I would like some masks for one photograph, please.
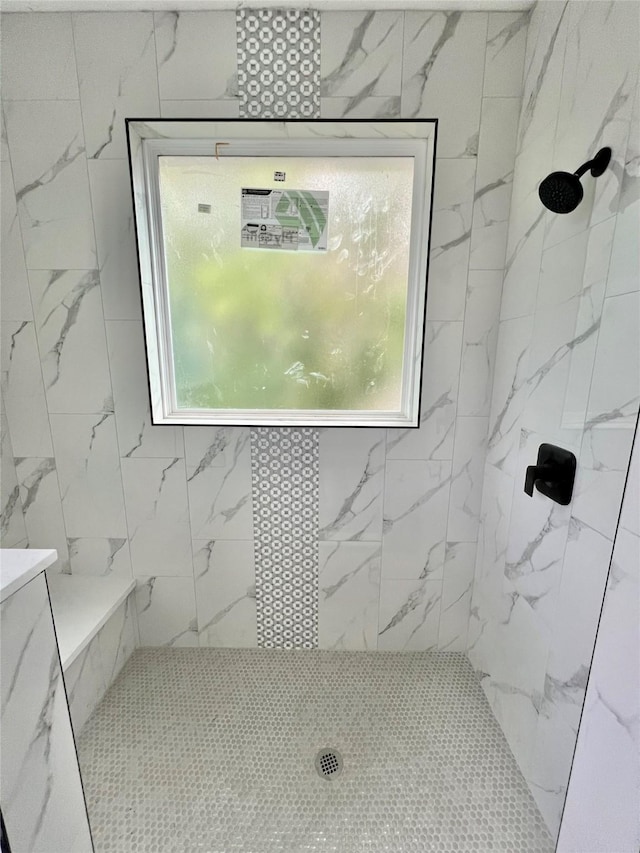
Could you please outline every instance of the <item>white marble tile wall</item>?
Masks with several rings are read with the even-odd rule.
[[[439,117],[421,421],[419,430],[388,430],[383,444],[378,431],[327,430],[320,435],[320,644],[325,647],[371,648],[371,635],[377,631],[378,649],[415,649],[435,646],[465,650],[478,526],[514,162],[528,14],[512,13],[410,12],[396,12],[335,12],[322,13],[322,56],[321,113],[323,117]],[[378,576],[380,586],[378,610],[371,603]],[[336,624],[336,613],[349,614],[348,623]],[[332,543],[339,541],[353,546],[337,549]]]
[[[44,573],[41,573],[3,602],[1,608],[2,640],[1,645],[2,685],[1,692],[2,810],[11,849],[47,853],[52,850],[63,850],[72,853],[90,853],[93,849],[54,630]]]
[[[638,724],[640,705],[640,665],[638,636],[640,591],[640,508],[637,503],[640,490],[640,452],[637,436],[622,507],[620,523],[616,536],[586,695],[583,715],[570,777],[558,845],[558,853],[578,853],[586,848],[601,853],[614,849],[626,853],[633,853],[640,848],[640,815],[638,811],[640,796],[640,732]]]
[[[557,835],[581,712],[640,398],[640,319],[638,259],[640,216],[638,165],[638,15],[632,3],[567,2],[538,4],[533,13],[527,37],[523,105],[520,115],[502,300],[481,510],[482,530],[477,553],[468,640],[470,658],[482,677],[483,686],[552,833]],[[532,499],[523,493],[525,467],[534,463],[541,442],[551,442],[573,450],[579,461],[572,505],[563,508],[536,493]],[[538,181],[555,169],[573,171],[605,144],[613,149],[612,165],[602,178],[584,180],[585,199],[573,214],[558,216],[545,211],[537,196]]]
[[[19,486],[7,420],[3,406],[0,410],[0,462],[2,474],[0,478],[0,540],[5,548],[16,547],[23,548],[28,547],[28,540]]]
[[[3,284],[3,389],[27,532],[36,544],[57,546],[63,570],[81,573],[131,572],[140,581],[137,596],[142,644],[254,645],[256,636],[249,432],[243,429],[152,427],[150,420],[123,119],[128,116],[238,116],[235,12],[10,14],[3,17],[3,93],[7,143],[3,148],[3,246],[12,274]],[[464,648],[470,596],[469,576],[478,530],[483,458],[487,432],[528,15],[517,13],[325,12],[321,17],[321,116],[440,118],[421,429],[415,430],[326,430],[320,436],[320,644],[329,648]]]

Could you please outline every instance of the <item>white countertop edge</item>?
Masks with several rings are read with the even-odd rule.
[[[4,601],[36,576],[55,563],[58,555],[56,549],[9,549],[0,549],[0,603]]]
[[[48,582],[60,657],[63,673],[74,662],[115,612],[135,588],[135,581],[125,577],[103,578],[99,577],[66,575],[49,575]],[[82,589],[85,594],[85,602],[91,606],[89,613],[82,620],[81,604],[64,607],[69,604],[69,593],[74,587]],[[97,594],[93,602],[88,599],[93,589]],[[74,616],[71,621],[64,618],[69,615]]]

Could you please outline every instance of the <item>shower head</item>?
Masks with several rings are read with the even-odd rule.
[[[583,197],[583,189],[579,178],[574,174],[562,171],[552,173],[541,182],[538,192],[543,205],[554,213],[565,214],[572,212],[578,205]]]
[[[592,177],[598,177],[603,174],[610,161],[611,155],[611,148],[605,147],[598,152],[593,159],[584,164],[572,174],[564,171],[556,171],[547,176],[541,183],[538,190],[539,196],[544,206],[555,213],[564,214],[570,213],[576,208],[583,198],[583,190],[580,179],[586,171],[590,170]]]

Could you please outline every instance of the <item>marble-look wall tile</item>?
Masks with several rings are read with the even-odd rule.
[[[501,591],[503,586],[502,581],[509,538],[509,529],[514,493],[514,479],[493,465],[485,464],[483,479],[483,487],[477,549],[475,574],[480,580],[497,579]]]
[[[587,415],[589,424],[607,421],[633,426],[640,396],[640,292],[629,293],[605,299],[600,328]]]
[[[541,627],[540,621],[525,600],[512,591],[505,591],[501,598],[492,600],[474,596],[472,607],[478,607],[477,618],[482,627],[469,650],[471,661],[482,674],[482,686],[496,714],[520,768],[526,779],[530,765],[538,710],[545,684],[545,669],[549,646],[548,634]]]
[[[613,421],[600,424],[596,423],[593,427],[588,426],[583,433],[572,503],[572,515],[613,541],[618,523],[619,510],[626,479],[634,430],[624,423],[618,426]]]
[[[526,12],[493,12],[488,14],[487,44],[485,61],[483,95],[495,97],[520,97],[522,92],[522,82],[527,29],[531,13]]]
[[[383,531],[383,579],[421,580],[442,579],[451,475],[451,462],[436,462],[387,460],[386,471]]]
[[[92,849],[92,844],[48,597],[44,574],[40,574],[2,603],[1,612],[2,633],[1,654],[2,682],[1,687],[2,815],[13,849],[45,853],[55,850],[83,853]]]
[[[464,316],[464,301],[469,263],[476,164],[475,160],[465,159],[439,159],[436,163],[427,303],[427,317],[429,321],[462,320]]]
[[[386,11],[376,12],[323,12],[321,16],[321,39],[322,43],[321,66],[321,93],[323,97],[349,97],[353,106],[366,97],[399,95],[401,90],[403,22],[403,13]]]
[[[121,463],[133,574],[137,577],[148,577],[153,570],[155,576],[193,576],[189,515],[184,460],[178,457],[171,459],[123,459]]]
[[[234,444],[235,440],[243,437],[239,434],[245,432],[242,428],[238,429],[231,427],[200,427],[194,426],[184,431],[184,438],[185,456],[187,467],[199,473],[210,467],[219,467],[223,468],[231,464],[234,456]]]
[[[196,539],[251,539],[253,535],[251,485],[251,460],[249,430],[245,428],[212,428],[209,434],[212,440],[202,455],[193,452],[191,429],[185,431],[185,441],[190,514],[192,536]],[[224,465],[219,464],[219,452],[224,447]]]
[[[20,494],[27,534],[31,548],[55,548],[58,553],[58,559],[55,570],[69,571],[69,557],[67,543],[67,534],[63,517],[56,462],[55,458],[24,458],[16,457],[16,472],[20,489]]]
[[[530,769],[527,775],[527,782],[534,796],[538,807],[553,837],[557,837],[565,794],[573,756],[575,740],[575,732],[564,723],[562,719],[541,715],[537,724]]]
[[[515,475],[517,452],[519,448],[521,416],[528,400],[528,379],[527,372],[529,347],[532,339],[533,327],[533,317],[524,317],[506,321],[500,323],[493,382],[492,399],[487,448],[487,462],[511,475]]]
[[[378,617],[380,593],[381,546],[374,542],[326,542],[319,543],[319,608],[318,617],[319,647],[324,649],[373,650],[377,649]]]
[[[208,540],[194,540],[193,545],[193,555],[199,646],[232,647],[257,647],[257,635],[254,549],[252,541]]]
[[[420,418],[420,427],[416,429],[388,429],[387,434],[387,459],[398,459],[435,460],[452,458],[463,327],[462,323],[455,322],[433,323],[427,322],[425,330],[425,343]]]
[[[9,163],[10,159],[4,116],[4,111],[0,108],[0,162],[5,163]],[[6,171],[4,166],[2,172]]]
[[[400,118],[401,106],[401,99],[398,94],[386,97],[331,97],[321,98],[321,118],[345,119],[372,118],[378,119],[389,118]]]
[[[127,538],[127,534],[117,440],[113,414],[105,413],[93,415],[70,415],[56,414],[50,416],[56,463],[60,484],[66,529],[69,537]]]
[[[152,457],[169,458],[184,457],[183,428],[166,425],[154,427],[151,422],[148,381],[146,370],[143,327],[141,321],[106,321],[106,331],[120,456],[127,458]],[[186,432],[193,432],[194,428],[189,428]]]
[[[638,253],[634,250],[637,234],[640,229],[640,198],[636,201],[631,201],[625,209],[616,217],[610,269],[607,281],[607,296],[616,296],[638,290],[640,279],[640,261]],[[640,177],[635,178],[635,187],[634,192],[637,196]],[[632,185],[632,178],[625,179],[625,185]],[[631,163],[628,168],[632,168]]]
[[[48,417],[34,323],[26,321],[1,323],[0,360],[2,371],[2,391],[6,414],[11,433],[14,456],[32,456],[49,457],[53,455]]]
[[[435,647],[438,642],[438,636],[442,580],[386,580],[382,579],[381,588],[378,636],[378,649],[389,651],[418,651]]]
[[[3,404],[0,409],[0,454],[2,475],[0,479],[0,543],[3,548],[15,547],[27,539],[27,534],[24,519],[22,504],[8,425]]]
[[[385,430],[379,429],[358,430],[354,429],[325,429],[320,432],[319,447],[320,478],[319,483],[319,539],[339,540],[381,541],[382,533],[382,511],[385,458]]]
[[[107,687],[105,680],[99,639],[99,635],[95,635],[91,641],[75,660],[67,667],[64,673],[64,678],[70,715],[75,737],[79,737],[81,731],[91,714],[106,692]]]
[[[483,98],[482,119],[480,128],[470,253],[470,269],[503,269],[505,260],[518,120],[520,108],[520,97],[510,98]]]
[[[130,577],[132,573],[129,543],[126,538],[69,538],[68,543],[70,568],[73,575],[81,575],[104,576],[115,574]]]
[[[234,11],[205,11],[199,12],[162,12],[154,13],[159,92],[161,99],[178,101],[191,100],[212,100],[233,99],[238,97],[236,59],[236,20]]]
[[[533,313],[538,281],[545,226],[548,217],[538,198],[537,187],[540,181],[552,168],[555,129],[559,110],[564,56],[567,33],[567,3],[544,3],[537,9],[529,28],[521,110],[518,133],[518,141],[511,206],[501,318],[508,319]]]
[[[562,425],[571,428],[582,425],[586,419],[598,334],[606,288],[616,218],[612,217],[589,229],[581,289],[577,297],[577,312],[571,341],[577,341],[571,348],[565,394],[561,418]],[[567,241],[568,245],[576,241]]]
[[[28,273],[48,410],[57,413],[92,413],[112,410],[113,401],[107,352],[99,275],[96,270],[33,270]]]
[[[455,542],[476,542],[480,520],[483,475],[486,450],[486,442],[488,418],[465,418],[457,418],[453,459],[449,509],[447,528],[447,540]]]
[[[581,330],[576,330],[583,290],[583,272],[589,232],[583,232],[574,238],[554,247],[543,254],[533,333],[527,360],[528,388],[529,394],[524,414],[524,422],[530,430],[545,431],[576,427],[570,420],[571,416],[566,410],[566,390],[574,353],[579,353],[573,363],[576,367],[583,347],[592,347],[597,335],[600,321],[599,313]],[[585,365],[585,382],[578,376],[574,376],[574,384],[588,385],[589,369],[594,364],[591,357]],[[588,293],[587,298],[599,301],[596,293]]]
[[[0,292],[0,315],[4,322],[32,320],[32,312],[21,232],[11,166],[7,159],[3,164],[0,173],[0,249],[2,256],[2,288]]]
[[[73,39],[70,14],[58,12],[46,14],[20,13],[2,16],[1,49],[3,59],[2,100],[73,100],[79,98]]]
[[[575,853],[588,847],[596,853],[607,853],[610,849],[635,851],[640,845],[640,820],[637,807],[640,790],[640,734],[637,722],[638,698],[640,691],[640,658],[638,636],[640,589],[640,537],[621,527],[616,538],[611,567],[589,680],[580,730],[570,778],[558,844],[558,853]],[[638,525],[637,500],[639,480],[636,466],[635,475],[626,491],[623,506],[625,516],[629,500],[636,503],[634,523]],[[635,460],[639,458],[636,441]]]
[[[545,686],[545,703],[541,711],[550,716],[552,712],[560,715],[576,736],[600,613],[612,549],[612,541],[575,518],[571,518],[552,629],[552,640],[547,667]]]
[[[491,397],[498,332],[498,326],[503,274],[502,270],[470,270],[467,283],[466,302],[457,410],[458,416],[489,416]]]
[[[551,154],[559,106],[568,26],[568,3],[544,3],[530,20],[525,57],[525,62],[522,97],[522,110],[520,118],[518,136],[518,153],[531,156],[532,152],[543,152]]]
[[[620,518],[620,528],[640,537],[640,440],[635,439],[630,463],[628,471],[628,476]]]
[[[216,100],[160,100],[160,115],[164,118],[202,118],[235,119],[240,117],[240,100],[230,100],[218,99]]]
[[[99,643],[105,684],[108,689],[115,679],[130,656],[138,645],[136,617],[133,595],[129,595],[108,620],[97,635]]]
[[[529,776],[532,754],[532,750],[538,723],[537,705],[539,700],[537,694],[530,695],[527,690],[512,687],[508,682],[493,681],[486,675],[481,681],[486,696],[511,748],[520,769],[530,786]]]
[[[438,639],[438,648],[447,651],[467,651],[467,637],[471,603],[476,551],[475,542],[447,542],[445,547],[444,576],[443,580]]]
[[[516,593],[524,598],[549,631],[553,621],[566,544],[570,526],[571,509],[551,501],[536,490],[532,496],[528,496],[523,489],[526,467],[535,461],[543,436],[523,429],[518,457],[504,573]],[[565,433],[562,437],[562,445],[568,449],[578,450]]]
[[[468,14],[459,11],[443,12],[412,11],[405,13],[402,95],[402,115],[407,118],[420,117],[441,117],[438,133],[439,157],[475,157],[477,153],[488,16],[484,13]]]
[[[124,118],[129,117],[141,117],[159,114],[158,86],[156,70],[153,13],[144,12],[136,13],[92,12],[88,13],[76,13],[72,16],[81,103],[88,158],[125,158],[127,154]]]
[[[5,104],[5,115],[14,182],[28,269],[95,269],[96,257],[87,172],[83,128],[78,101],[20,101]]]
[[[630,94],[637,80],[637,21],[627,4],[539,3],[532,11],[527,42],[523,107],[520,116],[490,423],[488,453],[469,632],[469,657],[482,675],[483,687],[552,834],[557,834],[589,670],[640,393],[637,282],[628,287],[627,272],[633,268],[638,228],[617,227],[627,208],[635,203],[634,166],[627,172],[626,136],[634,123]],[[603,144],[611,144],[616,154],[604,180],[585,182],[584,200],[574,213],[560,218],[544,210],[536,194],[539,180],[555,168],[571,170]],[[539,443],[556,443],[577,453],[578,467],[572,504],[563,508],[536,494],[529,498],[522,491],[525,467],[534,461]],[[505,656],[515,650],[520,668],[505,667]],[[609,43],[621,47],[614,58],[607,57]],[[597,78],[597,92],[591,102],[588,92]],[[609,258],[619,252],[620,267]]]
[[[105,319],[139,319],[141,314],[140,303],[140,288],[134,229],[129,169],[127,161],[122,159],[94,159],[87,161],[88,168],[97,251]]]
[[[541,204],[537,191],[537,186],[542,177],[538,162],[546,162],[544,154],[537,157],[516,156],[510,211],[500,316],[502,321],[530,315],[534,312],[539,278],[544,235],[545,211]]]
[[[569,217],[553,217],[549,219],[546,238],[547,244],[554,243],[588,224],[600,222],[617,212],[638,68],[638,44],[640,40],[640,21],[633,5],[624,3],[616,6],[614,15],[609,8],[598,3],[590,4],[585,10],[580,3],[569,5],[568,18],[569,35],[565,53],[562,83],[554,150],[554,168],[572,168],[567,164],[583,162],[585,152],[596,152],[602,145],[612,148],[612,162],[598,181],[589,181],[585,187],[585,202]],[[610,51],[609,44],[615,44],[615,51]]]
[[[146,579],[139,578],[136,593],[136,603],[141,646],[173,646],[177,647],[198,646],[198,634],[193,577],[150,577]]]
[[[633,99],[633,109],[630,124],[624,170],[622,175],[618,214],[616,218],[615,233],[607,284],[607,296],[614,296],[640,289],[640,258],[636,248],[636,239],[640,226],[640,176],[638,168],[640,161],[640,78]]]

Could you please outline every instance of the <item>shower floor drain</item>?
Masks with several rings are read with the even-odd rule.
[[[338,751],[334,749],[322,749],[317,753],[315,761],[316,770],[321,777],[327,779],[334,778],[342,773],[343,761]]]

